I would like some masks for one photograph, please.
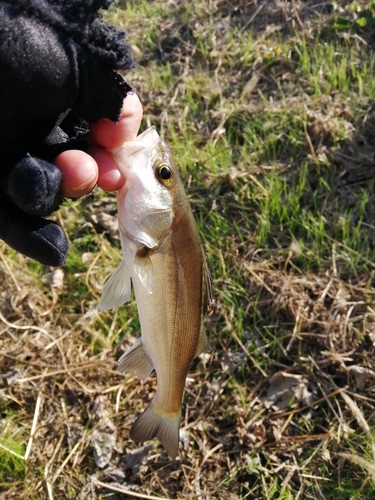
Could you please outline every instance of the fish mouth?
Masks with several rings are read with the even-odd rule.
[[[149,127],[137,137],[132,141],[128,141],[123,145],[126,145],[127,156],[130,157],[136,155],[141,152],[145,150],[153,151],[158,145],[158,144],[162,142],[159,136],[156,131],[155,127]],[[117,148],[113,149],[116,151]]]

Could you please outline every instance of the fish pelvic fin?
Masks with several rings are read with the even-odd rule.
[[[132,347],[127,350],[119,359],[119,364],[117,370],[120,371],[129,372],[135,375],[142,380],[147,378],[150,375],[154,368],[151,360],[145,351],[141,340],[139,338]]]
[[[122,305],[130,299],[131,288],[130,275],[124,262],[122,262],[116,269],[105,284],[103,288],[101,297],[99,303],[98,308],[102,311]]]
[[[179,431],[181,416],[181,412],[173,415],[163,414],[156,411],[155,408],[154,402],[151,402],[143,413],[138,418],[133,425],[130,432],[130,438],[136,442],[143,442],[151,439],[157,437],[170,457],[174,460],[177,456],[179,444]]]

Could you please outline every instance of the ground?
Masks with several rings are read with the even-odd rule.
[[[375,312],[374,308],[375,200],[374,194],[375,114],[374,42],[375,9],[374,2],[258,1],[201,0],[135,1],[120,2],[105,16],[112,22],[125,27],[139,66],[125,77],[140,94],[146,112],[142,128],[154,124],[171,146],[200,230],[213,276],[214,302],[204,324],[213,350],[197,357],[189,372],[184,399],[180,451],[176,461],[171,461],[156,440],[139,446],[128,439],[131,424],[155,392],[156,377],[143,381],[116,371],[118,357],[140,336],[135,300],[114,311],[98,313],[97,306],[103,284],[122,257],[117,235],[115,196],[98,191],[78,202],[67,201],[55,217],[68,232],[71,247],[67,265],[61,270],[48,269],[0,245],[0,354],[1,360],[0,499],[184,498],[189,499],[372,499],[375,484],[374,395]]]

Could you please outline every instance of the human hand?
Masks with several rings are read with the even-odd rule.
[[[62,194],[68,197],[77,198],[87,194],[97,185],[107,191],[116,191],[123,186],[125,179],[107,149],[117,147],[126,141],[134,140],[137,136],[142,118],[142,105],[136,93],[130,91],[124,101],[119,120],[117,123],[104,119],[90,125],[91,133],[89,139],[90,145],[86,152],[79,150],[67,150],[56,157],[53,162],[59,169],[62,175],[61,184]]]
[[[89,124],[105,118],[118,122],[121,106],[130,89],[118,71],[132,68],[133,62],[125,37],[125,32],[103,22],[100,11],[110,6],[110,0],[98,0],[90,3],[85,0],[42,2],[0,0],[0,238],[17,251],[47,265],[59,266],[64,264],[68,250],[68,242],[62,227],[47,218],[61,204],[61,195],[77,197],[90,191],[96,183],[107,189],[116,189],[124,182],[114,165],[105,160],[104,144],[100,138],[106,136],[102,129],[121,131],[123,126],[100,124],[93,126],[92,155],[85,154],[87,147],[86,136]],[[55,158],[59,168],[52,163]]]
[[[35,196],[35,185],[40,186],[41,199],[45,199],[45,192],[48,192],[52,204],[55,198],[59,199],[59,192],[68,197],[76,198],[88,194],[97,185],[106,191],[114,191],[120,189],[126,180],[106,148],[118,147],[124,142],[136,138],[142,118],[142,106],[136,93],[130,92],[124,100],[119,119],[117,123],[105,118],[90,125],[91,132],[88,137],[89,147],[84,151],[76,149],[69,149],[59,154],[53,162],[57,169],[47,162],[28,157],[26,162],[22,162],[19,169],[13,169],[12,182],[8,182],[8,190],[19,193],[19,206],[22,202],[25,211],[27,205],[26,201],[30,196],[25,197],[28,182],[32,184],[31,197]],[[36,212],[28,216],[5,202],[4,207],[0,203],[0,236],[12,247],[47,265],[59,266],[64,263],[68,249],[68,244],[64,233],[60,226],[51,221],[35,217]],[[38,215],[45,215],[50,212],[51,206],[39,208]],[[14,175],[14,170],[19,170],[19,175]],[[24,163],[30,163],[26,171]],[[1,233],[5,227],[7,233]]]

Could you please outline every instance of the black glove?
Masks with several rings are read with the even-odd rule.
[[[123,101],[130,88],[116,70],[133,67],[133,61],[128,47],[125,43],[125,33],[101,22],[98,10],[109,6],[112,0],[0,0],[0,238],[16,250],[47,265],[58,266],[64,264],[68,248],[67,238],[59,225],[41,217],[49,215],[61,204],[60,184],[61,173],[51,162],[56,155],[67,149],[86,149],[84,137],[88,130],[88,123],[104,118],[118,120]]]

